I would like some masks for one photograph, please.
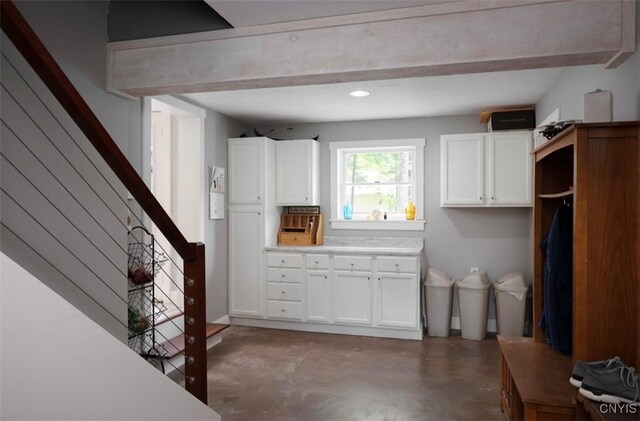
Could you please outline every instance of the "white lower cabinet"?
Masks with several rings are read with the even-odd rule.
[[[262,234],[264,225],[262,211],[254,206],[244,208],[229,208],[228,214],[229,222],[229,251],[228,255],[229,279],[229,315],[234,316],[263,316],[262,304],[264,288],[263,284],[264,274],[263,268],[264,238]]]
[[[421,339],[419,312],[419,278],[420,268],[418,256],[399,256],[354,255],[281,252],[268,250],[266,257],[265,308],[265,326],[296,328],[297,324],[284,322],[305,322],[316,327],[299,327],[303,330],[314,330],[326,332],[364,334],[412,339]]]
[[[418,301],[416,297],[419,296],[418,280],[416,274],[378,273],[377,276],[378,290],[377,297],[377,325],[380,326],[410,328],[416,328],[418,325]]]
[[[306,275],[306,320],[314,322],[329,323],[331,322],[332,283],[331,282],[329,270],[307,270]]]
[[[266,289],[267,293],[266,306],[266,317],[269,318],[301,321],[303,314],[302,308],[303,296],[303,282],[302,255],[299,253],[276,253],[268,252],[266,258],[267,265],[266,272]]]
[[[335,312],[334,323],[341,323],[363,325],[370,325],[372,321],[371,312],[372,297],[371,290],[371,273],[339,271],[335,270],[334,273],[335,295],[334,293]]]

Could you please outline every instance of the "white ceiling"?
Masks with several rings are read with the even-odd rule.
[[[186,98],[253,126],[319,122],[323,122],[478,114],[483,110],[501,106],[535,104],[553,84],[563,69],[528,70],[373,81],[351,83],[185,94]],[[415,1],[391,0],[204,0],[235,27],[240,27],[345,14],[450,2],[456,0],[421,0]],[[363,98],[353,98],[347,95],[351,90],[362,89],[372,92],[370,96]]]
[[[501,106],[535,104],[552,85],[563,70],[556,68],[475,74],[428,77],[350,83],[214,92],[187,94],[183,96],[202,105],[254,126],[260,125],[342,121],[478,114],[485,109]],[[351,90],[364,89],[372,94],[364,98],[354,98],[347,95]]]

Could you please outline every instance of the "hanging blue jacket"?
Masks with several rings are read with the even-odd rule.
[[[539,325],[545,332],[546,340],[555,349],[561,352],[570,354],[572,350],[572,263],[573,252],[572,248],[573,242],[573,211],[571,207],[562,205],[556,212],[549,232],[539,245],[546,253],[546,257],[543,275],[544,280],[543,303],[543,311]]]

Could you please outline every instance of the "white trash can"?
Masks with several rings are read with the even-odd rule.
[[[495,281],[494,286],[495,292],[497,328],[500,335],[509,336],[523,336],[525,319],[527,285],[526,285],[522,274],[517,272],[505,274]]]
[[[441,270],[434,268],[429,268],[424,281],[427,319],[428,336],[446,337],[450,336],[452,310],[453,288],[455,282],[451,276]]]
[[[489,290],[491,286],[486,272],[474,272],[457,282],[459,301],[461,332],[462,337],[466,339],[481,340],[485,338],[487,327],[489,300]]]

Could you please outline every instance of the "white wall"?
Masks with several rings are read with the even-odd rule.
[[[640,2],[636,6],[636,52],[616,69],[605,69],[603,65],[580,66],[566,68],[544,96],[536,103],[536,116],[538,124],[559,106],[560,109],[560,120],[584,119],[584,94],[598,89],[611,91],[613,99],[613,121],[627,121],[640,119],[640,51]]]
[[[228,314],[227,301],[227,240],[228,214],[221,220],[210,220],[208,199],[205,208],[205,236],[207,293],[207,320],[213,321]],[[208,192],[208,169],[210,165],[227,169],[227,138],[236,137],[249,130],[246,125],[230,118],[213,110],[208,109],[205,121],[205,169],[206,187]],[[225,200],[228,200],[228,194],[225,192]]]
[[[217,414],[121,343],[8,257],[2,253],[0,257],[1,276],[0,285],[0,312],[2,339],[0,346],[0,366],[2,373],[0,380],[0,419],[9,420],[221,420]]]
[[[531,278],[530,261],[530,236],[531,208],[472,209],[468,208],[440,208],[440,135],[445,134],[485,132],[487,127],[479,122],[479,115],[465,116],[329,123],[296,125],[287,135],[293,138],[307,138],[319,135],[320,149],[320,205],[324,214],[328,215],[330,204],[329,142],[340,141],[412,138],[426,138],[425,161],[425,213],[426,224],[424,232],[361,231],[331,230],[329,223],[325,221],[325,235],[386,236],[415,236],[424,238],[427,267],[432,266],[450,273],[454,278],[459,279],[469,272],[470,267],[478,267],[486,271],[492,280],[509,271],[522,271],[529,282]]]
[[[105,92],[108,1],[16,1],[19,9],[111,135],[140,172],[142,167],[142,100],[129,101]],[[205,241],[207,253],[207,320],[215,320],[227,314],[227,220],[208,220],[208,201],[205,207]],[[238,135],[248,130],[247,126],[212,110],[208,110],[205,125],[205,164],[201,174],[208,184],[208,165],[227,167],[227,138]],[[21,249],[17,250],[12,241],[10,255],[44,280],[54,278],[46,283],[68,298],[77,294],[63,277],[52,275],[46,264],[38,263],[33,254]],[[82,304],[80,298],[73,303],[90,312],[94,303]],[[126,282],[118,286],[119,293],[124,297]],[[2,52],[8,50],[7,41],[3,34]],[[7,236],[3,235],[2,242],[3,251],[7,248]],[[122,308],[113,310],[124,315],[126,311]],[[124,221],[125,208],[120,210]],[[5,84],[5,71],[1,77]],[[86,150],[92,154],[91,145]],[[126,267],[126,261],[122,261],[122,267]],[[117,221],[114,230],[119,229]]]
[[[34,216],[34,221],[3,193],[1,222],[17,233],[16,237],[3,227],[1,243],[2,250],[121,339],[126,341],[126,329],[74,286],[66,277],[77,283],[117,317],[126,318],[126,228],[122,224],[127,215],[120,199],[126,194],[120,183],[114,182],[115,192],[109,187],[100,174],[104,174],[113,184],[115,178],[86,139],[3,34],[2,39],[2,52],[8,59],[2,58],[2,117],[5,124],[2,129],[2,152],[26,175],[26,180],[12,167],[3,161],[1,183],[3,188]],[[17,2],[17,6],[120,147],[126,151],[137,119],[132,111],[139,109],[139,102],[132,102],[104,93],[105,70],[107,2]],[[19,76],[24,76],[65,127],[60,126]],[[68,130],[97,167],[97,171],[85,158],[63,130]],[[82,205],[77,204],[53,177],[58,177]],[[64,160],[65,156],[76,166],[81,176]],[[37,158],[32,156],[18,138],[33,150]],[[95,217],[105,229],[99,229],[91,217]],[[31,250],[17,236],[25,239],[36,251]],[[65,246],[60,245],[47,231],[63,241]],[[102,198],[112,208],[113,214],[98,198]],[[47,136],[52,139],[60,153],[47,141]],[[54,175],[46,171],[38,159],[49,168]],[[85,177],[92,187],[86,185],[80,177]],[[101,278],[107,285],[102,284],[95,278]],[[34,115],[35,124],[27,115]],[[8,126],[18,134],[14,137]],[[45,195],[38,193],[32,183]],[[45,260],[60,270],[53,269]],[[54,208],[61,209],[65,217]],[[19,69],[14,70],[9,61]]]

